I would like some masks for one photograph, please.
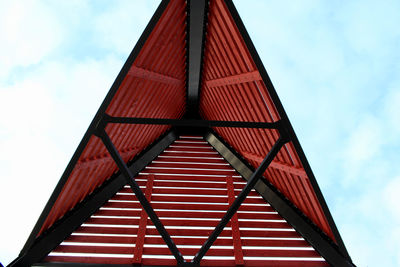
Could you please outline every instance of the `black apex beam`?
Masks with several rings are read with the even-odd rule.
[[[134,124],[147,124],[180,126],[189,127],[223,127],[246,128],[252,128],[275,129],[280,129],[281,125],[280,121],[276,122],[255,122],[233,121],[225,121],[203,120],[194,120],[190,119],[186,120],[174,119],[145,118],[127,117],[114,117],[108,116],[104,118],[106,123],[111,123]]]
[[[188,4],[188,41],[187,45],[188,51],[188,60],[187,71],[188,75],[187,80],[187,107],[189,116],[195,116],[198,111],[198,107],[201,77],[202,59],[204,47],[205,18],[206,14],[207,4],[207,0],[190,0]]]

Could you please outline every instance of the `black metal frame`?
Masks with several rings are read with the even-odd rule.
[[[106,114],[98,124],[97,129],[94,134],[101,139],[128,183],[144,209],[174,256],[177,261],[178,265],[191,265],[195,266],[199,265],[202,258],[217,238],[231,218],[236,212],[242,203],[253,188],[279,151],[284,144],[289,141],[287,133],[285,129],[279,121],[274,123],[252,122],[222,121],[190,120],[163,119],[153,118],[140,118],[118,117],[112,117]],[[134,180],[134,176],[129,170],[118,151],[113,144],[105,129],[108,123],[133,124],[156,124],[178,126],[202,127],[206,126],[229,127],[244,127],[253,128],[249,125],[253,125],[257,128],[277,129],[280,134],[280,138],[272,148],[268,154],[249,180],[247,184],[236,199],[208,239],[203,245],[197,254],[193,259],[191,263],[186,262],[165,228],[148,201],[142,191]]]
[[[234,121],[225,121],[205,120],[183,119],[149,118],[127,117],[112,117],[105,114],[104,121],[108,123],[136,124],[166,125],[169,125],[179,127],[221,127],[244,128],[278,129],[282,128],[280,121],[276,122],[256,122]]]
[[[187,58],[188,56],[187,65],[187,111],[185,116],[191,118],[198,117],[198,106],[200,90],[202,64],[203,60],[204,45],[206,26],[208,1],[204,0],[189,0],[187,9],[188,11],[188,20],[187,32],[188,36],[187,49]]]
[[[280,121],[273,123],[245,122],[225,121],[178,120],[172,119],[144,118],[112,117],[107,115],[98,123],[97,128],[94,134],[101,139],[128,183],[144,209],[174,256],[179,266],[198,266],[201,260],[222,231],[226,225],[239,208],[250,192],[262,176],[283,145],[291,140],[290,139],[285,128]],[[214,230],[191,262],[186,262],[165,228],[148,201],[142,191],[134,180],[134,176],[129,170],[116,148],[107,134],[105,129],[108,123],[133,124],[156,124],[178,126],[184,125],[194,127],[214,126],[223,127],[242,127],[253,128],[248,126],[253,124],[259,128],[278,129],[280,136],[258,168],[253,173],[247,183]]]

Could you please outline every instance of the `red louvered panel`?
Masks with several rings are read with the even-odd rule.
[[[186,37],[186,2],[182,0],[171,1],[141,50],[134,63],[112,100],[106,111],[108,115],[119,116],[145,117],[156,118],[179,118],[185,113],[186,90],[185,86],[186,70],[186,47],[185,43]],[[110,177],[115,172],[117,168],[101,141],[96,137],[91,137],[87,145],[70,175],[38,234],[39,235],[51,226],[67,212]],[[126,162],[130,161],[141,151],[167,130],[169,126],[109,124],[105,129]]]
[[[280,120],[280,118],[266,87],[259,74],[256,66],[224,2],[220,0],[210,1],[207,31],[205,46],[200,103],[200,112],[203,118],[211,120],[272,122]],[[328,235],[334,240],[332,232],[314,191],[302,166],[292,143],[288,143],[281,150],[264,175],[274,185],[305,214]],[[256,169],[277,139],[279,134],[274,130],[227,128],[215,128],[216,132],[249,162]]]
[[[196,137],[181,137],[165,151],[180,147],[180,156],[169,157],[168,152],[164,152],[136,177],[137,182],[145,193],[152,206],[186,260],[190,261],[211,233],[235,198],[246,183],[217,153],[212,153],[214,161],[218,160],[217,164],[211,162],[207,164],[208,156],[200,156],[193,148],[215,152],[206,142]],[[45,258],[46,262],[108,263],[113,264],[175,265],[176,262],[167,246],[151,222],[144,213],[137,199],[128,186],[123,188],[69,237]],[[328,266],[324,260],[257,192],[253,191],[246,199],[231,222],[227,225],[201,262],[201,266],[235,266],[240,263],[246,266]],[[192,167],[202,171],[202,175],[192,175]],[[149,172],[154,166],[164,166],[157,172]],[[228,174],[215,173],[219,168],[230,171]],[[180,173],[164,173],[170,169]],[[190,161],[180,161],[190,157]],[[187,152],[197,154],[188,156]]]

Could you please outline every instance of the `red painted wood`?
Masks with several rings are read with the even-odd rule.
[[[242,242],[241,242],[239,225],[238,220],[238,215],[236,212],[232,217],[231,219],[232,237],[234,249],[235,263],[237,265],[243,265],[244,263],[242,247]],[[231,176],[226,176],[226,181],[228,197],[228,201],[229,205],[232,205],[235,200],[235,195],[234,190],[233,181]],[[209,255],[208,252],[207,255]]]
[[[147,70],[139,67],[133,66],[132,67],[127,74],[135,77],[158,82],[165,83],[171,85],[178,86],[182,86],[183,81],[174,77],[166,75],[161,74],[156,72]]]
[[[205,81],[207,87],[214,87],[232,85],[241,84],[239,83],[253,82],[259,80],[261,80],[261,77],[258,71],[253,71],[251,72],[243,73],[229,76],[217,79],[209,80]]]
[[[135,247],[133,254],[134,255],[133,259],[133,263],[137,264],[141,263],[143,252],[144,241],[146,233],[147,221],[148,216],[145,210],[142,208],[137,236]],[[146,187],[145,195],[148,201],[151,202],[151,199],[153,188],[154,175],[149,175],[147,180]]]

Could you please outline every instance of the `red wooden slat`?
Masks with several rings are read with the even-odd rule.
[[[218,219],[222,218],[226,211],[215,212],[217,211],[209,212],[205,213],[203,209],[196,212],[195,211],[191,211],[173,210],[173,212],[169,210],[157,210],[158,217],[166,217],[189,218],[213,218]],[[141,211],[137,210],[122,210],[108,209],[104,209],[97,212],[96,215],[105,216],[129,216],[136,217],[141,216]],[[238,215],[240,219],[254,219],[275,220],[281,220],[281,217],[276,213],[239,213]],[[204,208],[204,205],[200,206]],[[168,205],[166,208],[170,208]],[[189,206],[188,209],[192,207]]]
[[[133,253],[134,257],[133,259],[133,263],[138,264],[141,262],[143,253],[144,242],[146,231],[147,221],[148,215],[144,209],[142,208],[141,214],[140,216],[139,227],[137,235],[136,243],[135,248]],[[153,188],[154,175],[149,175],[148,178],[146,185],[146,189],[145,193],[146,199],[151,203],[151,199]]]
[[[126,236],[103,236],[83,235],[73,235],[64,240],[66,241],[64,242],[69,242],[90,243],[106,243],[113,244],[111,243],[126,244],[135,244],[136,240],[136,237]]]
[[[131,260],[130,258],[110,257],[96,257],[76,256],[48,256],[42,261],[47,262],[61,262],[82,263],[88,263],[107,264],[131,264]]]
[[[290,250],[284,249],[286,250],[272,249],[243,249],[243,252],[244,256],[251,257],[249,256],[258,257],[262,255],[265,257],[302,257],[319,258],[320,256],[316,251],[312,250]]]
[[[171,254],[170,250],[166,247],[146,247],[144,250],[144,254],[151,255],[171,255]],[[232,249],[216,249],[212,248],[207,252],[207,256],[233,256],[233,252]],[[198,252],[198,248],[185,248],[183,247],[179,249],[181,251],[182,255],[189,255],[193,256]]]
[[[149,165],[149,167],[168,168],[184,168],[203,169],[208,169],[223,170],[227,170],[232,171],[232,167],[228,165],[215,164],[207,163],[202,164],[196,163],[197,164],[183,163],[179,163],[161,162],[157,162]]]
[[[158,157],[157,160],[165,160],[169,162],[191,162],[208,163],[212,163],[210,164],[217,163],[226,163],[226,161],[225,161],[221,158],[213,157],[215,158],[197,157],[179,156],[175,154],[173,155],[175,156],[168,156]]]
[[[242,244],[240,238],[240,232],[238,220],[238,216],[237,212],[232,216],[231,220],[232,236],[234,248],[234,252],[235,260],[236,265],[243,265],[244,263],[243,257]],[[233,181],[231,176],[227,176],[226,179],[227,186],[228,200],[229,205],[232,205],[235,200],[235,195],[234,190]],[[209,255],[208,252],[207,255]]]
[[[227,207],[226,202],[221,203],[205,204],[198,204],[176,203],[155,203],[153,198],[152,208],[157,209],[168,209],[195,210],[203,210],[207,211],[209,210],[226,211]],[[104,207],[115,208],[141,208],[139,202],[134,203],[130,202],[121,202],[109,202],[104,205]],[[239,211],[255,211],[259,212],[268,211],[273,211],[271,207],[267,206],[263,207],[264,206],[248,205],[242,205],[239,209]]]
[[[133,247],[110,246],[95,246],[83,245],[85,246],[79,245],[61,245],[54,249],[53,252],[74,253],[87,253],[108,254],[132,254]]]

